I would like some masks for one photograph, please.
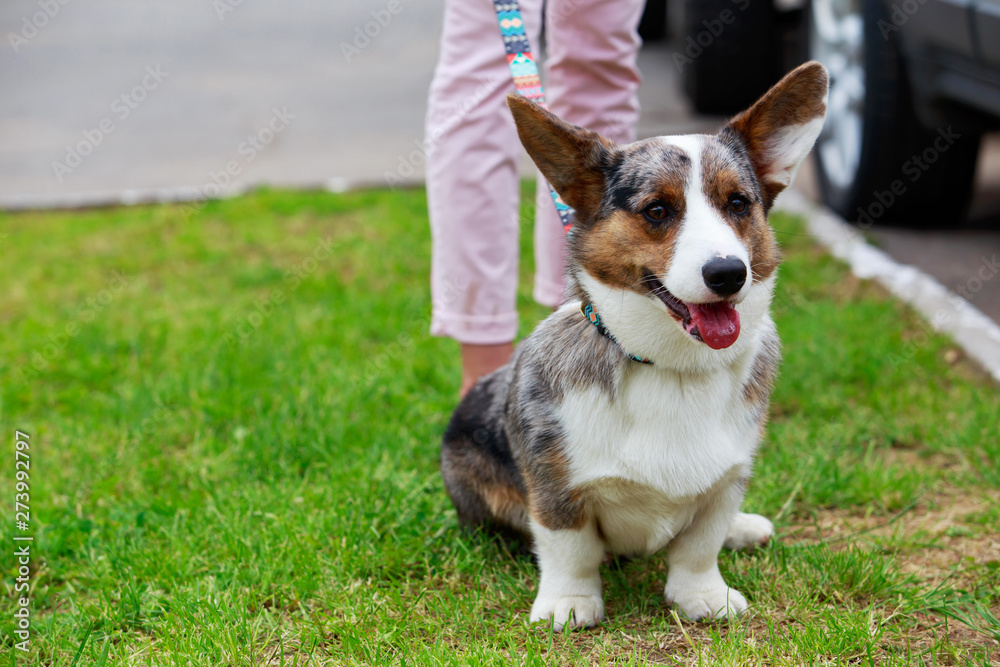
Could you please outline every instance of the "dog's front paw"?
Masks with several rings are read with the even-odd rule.
[[[755,514],[737,513],[731,521],[724,543],[724,547],[731,550],[736,550],[748,548],[752,549],[758,546],[766,545],[774,533],[774,527],[771,521],[760,515]]]
[[[531,622],[547,620],[551,620],[553,627],[557,632],[566,629],[594,627],[599,621],[605,619],[605,611],[603,599],[599,596],[568,596],[555,598],[537,598],[532,607],[530,618]]]
[[[744,596],[739,592],[723,584],[721,587],[705,590],[686,590],[672,591],[669,586],[665,591],[665,597],[668,605],[674,605],[681,614],[691,620],[714,619],[723,619],[735,617],[747,609],[748,604]]]

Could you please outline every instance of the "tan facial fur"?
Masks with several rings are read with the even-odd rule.
[[[759,282],[771,276],[780,262],[781,255],[772,230],[768,223],[761,190],[745,150],[738,144],[726,145],[722,140],[713,138],[706,146],[701,155],[702,175],[702,185],[706,198],[732,228],[749,252],[751,272],[754,280]],[[730,198],[737,195],[744,197],[748,202],[748,208],[741,216],[730,211]]]

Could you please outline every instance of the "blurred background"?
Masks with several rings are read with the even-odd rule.
[[[71,207],[225,196],[259,184],[339,190],[360,186],[393,187],[420,183],[423,175],[423,119],[440,36],[443,3],[411,0],[360,0],[350,3],[315,0],[5,0],[0,10],[0,198],[0,209]],[[878,0],[650,0],[641,27],[643,38],[640,136],[714,131],[726,116],[745,107],[792,66],[812,57],[825,62],[832,76],[828,121],[812,160],[799,176],[795,187],[868,232],[871,240],[901,261],[918,265],[1000,322],[1000,282],[995,258],[1000,258],[1000,143],[992,133],[1000,122],[1000,1]]]

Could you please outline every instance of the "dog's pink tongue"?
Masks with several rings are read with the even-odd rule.
[[[713,303],[701,304],[687,304],[691,317],[692,324],[696,326],[703,341],[710,347],[717,350],[729,347],[737,340],[740,330],[740,322],[738,313],[726,300]]]

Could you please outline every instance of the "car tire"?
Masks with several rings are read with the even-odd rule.
[[[806,14],[810,56],[829,67],[831,80],[826,123],[814,150],[819,190],[824,203],[846,219],[867,226],[875,224],[921,228],[955,227],[964,220],[971,196],[980,136],[963,131],[958,139],[948,126],[927,129],[918,118],[896,32],[884,37],[879,24],[891,24],[882,0],[813,0]]]
[[[732,115],[748,107],[778,80],[783,42],[780,37],[773,4],[765,0],[686,0],[684,7],[684,39],[679,52],[689,60],[682,60],[684,89],[696,112],[714,115]]]
[[[665,40],[668,34],[668,21],[667,0],[647,0],[638,28],[638,32],[644,43],[658,42]]]

